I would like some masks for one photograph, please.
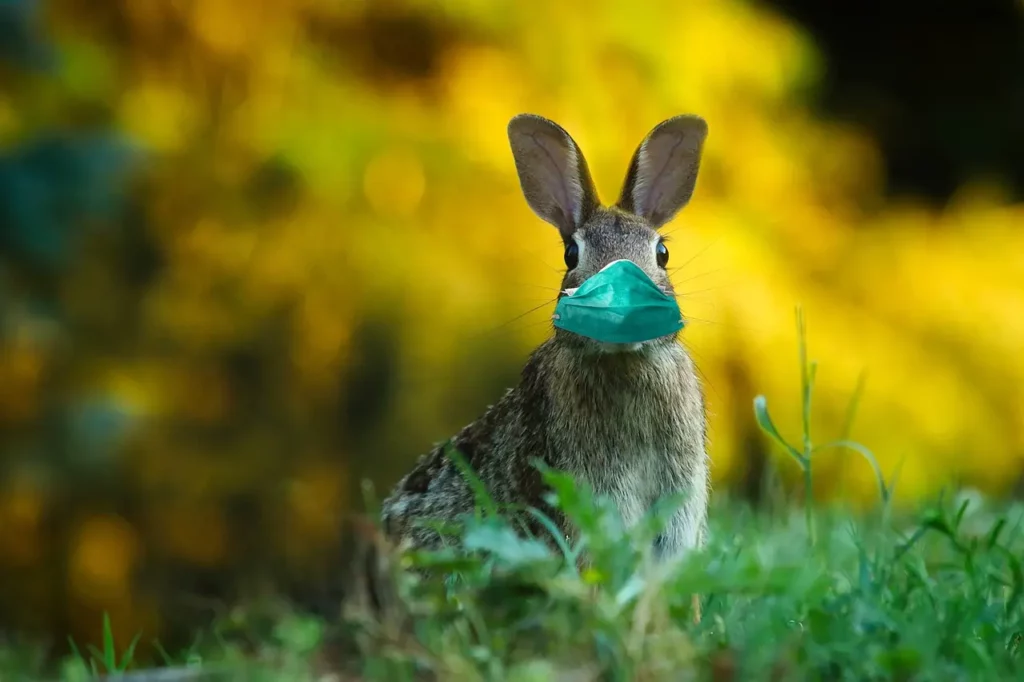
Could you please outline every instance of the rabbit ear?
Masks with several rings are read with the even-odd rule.
[[[531,209],[541,218],[557,227],[566,240],[584,222],[598,205],[597,195],[585,160],[577,144],[565,130],[550,120],[531,114],[521,114],[512,118],[508,126],[508,135],[522,191]]]
[[[648,220],[653,227],[658,228],[666,223],[689,202],[695,187],[703,146],[708,130],[706,122],[698,116],[683,115],[666,120],[654,128],[638,147],[631,161],[618,206]]]

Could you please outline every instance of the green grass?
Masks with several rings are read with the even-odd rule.
[[[811,543],[805,516],[800,508],[776,515],[758,513],[719,497],[714,507],[708,550],[667,573],[649,561],[647,546],[659,524],[657,518],[634,532],[626,532],[613,508],[555,473],[549,473],[562,505],[583,529],[582,538],[594,561],[583,574],[539,542],[519,538],[505,520],[494,516],[468,520],[463,540],[470,552],[450,550],[407,557],[411,564],[449,570],[457,577],[422,579],[402,570],[391,622],[353,621],[347,626],[359,648],[356,666],[367,679],[543,680],[828,679],[982,680],[1017,679],[1024,668],[1021,555],[1024,507],[989,507],[982,499],[961,494],[904,519],[852,518],[837,510],[821,509],[814,514],[815,542]],[[235,638],[210,639],[195,652],[169,657],[172,662],[225,673],[223,679],[245,679],[313,680],[313,653],[332,628],[314,619],[286,613],[245,654]],[[128,660],[114,653],[113,642],[100,650],[69,656],[60,679],[89,680],[90,672],[124,668]],[[0,657],[0,679],[30,679],[30,664],[11,649]],[[691,624],[691,594],[703,594],[703,621]]]
[[[1024,505],[995,503],[968,491],[942,497],[911,512],[891,508],[893,481],[885,479],[871,452],[843,435],[838,441],[816,446],[809,431],[816,366],[807,360],[800,317],[803,430],[794,445],[773,425],[765,398],[755,400],[755,417],[765,432],[798,464],[809,492],[816,455],[828,448],[846,448],[862,455],[878,475],[879,503],[875,511],[854,517],[837,506],[781,504],[759,513],[719,493],[713,500],[708,547],[673,567],[656,564],[650,554],[651,542],[680,499],[665,500],[639,525],[627,531],[613,505],[559,472],[543,469],[555,503],[581,531],[577,545],[552,550],[546,542],[522,536],[478,484],[479,509],[454,532],[453,545],[441,551],[405,555],[385,583],[383,617],[352,610],[342,624],[326,623],[294,613],[277,614],[243,649],[234,637],[218,636],[168,661],[218,673],[219,679],[312,680],[323,674],[324,663],[314,664],[317,651],[333,642],[349,647],[338,657],[358,679],[391,680],[972,680],[1024,679]],[[70,655],[60,677],[69,680],[88,679],[92,673],[125,668],[130,662],[107,637],[103,648]],[[30,662],[14,648],[0,654],[0,680],[26,678]],[[703,619],[694,625],[691,598],[702,595]],[[581,572],[574,559],[585,551],[591,563]],[[234,627],[259,629],[242,618]]]

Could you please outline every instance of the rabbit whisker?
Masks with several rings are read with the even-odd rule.
[[[724,268],[719,268],[695,275],[683,280],[679,281],[678,284],[682,284],[690,281],[716,273],[721,271]],[[669,271],[672,273],[676,272],[683,267],[682,266],[678,268]]]
[[[481,335],[482,337],[500,330],[549,305],[555,303],[556,299],[546,299],[544,302],[493,328]]]
[[[699,257],[704,254],[714,246],[717,244],[721,237],[717,238],[705,247],[692,256],[680,265],[673,269],[675,271],[686,267]]]

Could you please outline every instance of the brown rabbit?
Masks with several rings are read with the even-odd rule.
[[[573,531],[543,503],[545,489],[538,471],[530,462],[534,457],[589,483],[598,494],[607,494],[616,502],[627,525],[635,523],[659,497],[678,492],[686,492],[686,501],[656,542],[656,555],[668,559],[704,543],[709,487],[704,401],[693,362],[674,334],[641,343],[607,344],[557,328],[552,337],[534,351],[523,370],[520,383],[451,440],[498,502],[535,506],[552,515],[568,537]],[[694,190],[707,124],[697,116],[678,116],[662,122],[649,133],[634,154],[617,205],[601,207],[583,155],[571,136],[556,123],[535,115],[522,114],[511,119],[507,132],[525,199],[537,215],[557,227],[564,243],[566,267],[559,298],[614,261],[628,258],[665,292],[674,295],[666,268],[669,253],[657,231],[688,203]],[[423,457],[383,503],[384,531],[398,540],[423,548],[439,546],[439,534],[414,522],[428,519],[450,521],[473,509],[474,495],[442,445]]]

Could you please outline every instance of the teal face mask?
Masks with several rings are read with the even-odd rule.
[[[611,263],[560,298],[556,306],[554,317],[554,326],[604,343],[638,343],[673,334],[684,328],[681,312],[674,298],[661,290],[640,267],[631,261],[623,259]]]

